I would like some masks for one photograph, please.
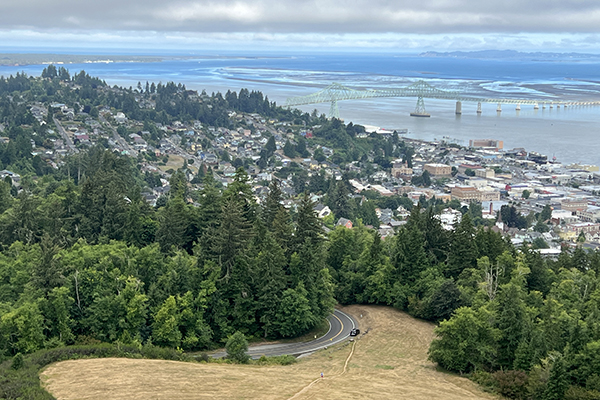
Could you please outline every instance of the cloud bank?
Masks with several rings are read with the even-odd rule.
[[[160,43],[168,44],[175,37],[191,44],[237,40],[256,44],[284,40],[319,44],[323,42],[349,44],[354,41],[367,47],[399,46],[410,49],[416,40],[421,48],[437,43],[460,41],[463,48],[478,48],[487,43],[510,44],[514,47],[536,47],[545,36],[552,47],[568,50],[569,46],[586,49],[597,45],[600,32],[600,2],[596,0],[512,0],[494,1],[470,0],[311,0],[305,1],[283,0],[179,0],[172,1],[154,0],[108,0],[100,1],[78,0],[61,0],[54,2],[35,0],[0,0],[0,39],[8,39],[15,36],[15,43],[31,40],[38,34],[42,40],[51,36],[86,38],[93,41],[103,36],[131,42],[148,43],[150,38],[160,39]],[[473,40],[471,44],[463,42],[467,36]]]

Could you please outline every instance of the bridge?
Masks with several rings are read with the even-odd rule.
[[[376,90],[356,90],[337,83],[333,83],[324,89],[310,95],[287,98],[285,106],[289,107],[321,103],[331,103],[329,117],[339,118],[338,101],[346,100],[388,97],[417,97],[417,104],[415,110],[409,114],[416,117],[429,117],[424,104],[424,98],[456,100],[456,114],[462,114],[462,102],[477,102],[477,114],[482,112],[481,103],[497,103],[497,111],[501,112],[503,104],[515,104],[518,111],[521,105],[533,105],[534,109],[545,108],[576,106],[600,106],[600,101],[573,101],[542,99],[491,98],[487,98],[463,95],[459,92],[439,89],[422,80],[420,80],[404,88]]]

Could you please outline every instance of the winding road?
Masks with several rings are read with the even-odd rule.
[[[297,356],[308,353],[311,353],[321,349],[341,342],[348,338],[352,329],[359,326],[354,318],[347,314],[341,311],[336,309],[333,314],[328,317],[330,328],[326,334],[312,341],[306,342],[290,343],[263,345],[249,347],[247,354],[254,359],[260,358],[262,356],[269,356],[292,355]],[[225,352],[212,353],[212,357],[219,358],[226,356]]]

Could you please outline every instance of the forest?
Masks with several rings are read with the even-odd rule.
[[[82,72],[71,77],[66,69],[48,70],[44,81],[22,76],[0,79],[0,110],[10,142],[0,145],[0,162],[22,174],[20,190],[9,179],[0,182],[0,359],[7,360],[45,349],[100,342],[137,347],[151,345],[194,351],[220,347],[236,331],[248,337],[274,339],[298,336],[318,326],[337,304],[384,304],[438,324],[428,357],[443,369],[468,375],[480,384],[514,399],[600,399],[600,252],[566,247],[557,259],[543,258],[529,243],[517,248],[499,233],[477,223],[480,213],[476,204],[461,208],[462,218],[452,231],[443,229],[437,215],[442,204],[422,200],[415,207],[404,197],[380,198],[369,192],[360,201],[350,196],[349,173],[338,181],[318,174],[296,178],[298,195],[292,208],[285,208],[277,178],[269,186],[269,194],[257,203],[244,168],[240,165],[231,184],[224,189],[207,169],[197,190],[190,186],[182,170],[171,173],[169,192],[152,208],[140,194],[152,179],[138,170],[138,160],[96,146],[65,158],[65,163],[55,170],[31,154],[31,142],[44,144],[44,136],[32,134],[40,128],[17,99],[38,98],[42,101],[61,101],[93,108],[109,102],[116,109],[143,114],[155,121],[176,119],[185,114],[218,124],[230,107],[301,120],[315,117],[279,108],[257,93],[213,94],[203,103],[194,102],[174,83],[139,89],[157,95],[157,110],[138,109],[132,92],[97,91],[107,84]],[[340,159],[360,159],[375,148],[382,164],[397,156],[410,157],[410,149],[392,141],[361,142],[353,138],[357,128],[333,120],[315,131],[316,139],[348,144]],[[405,224],[386,240],[365,224],[376,225],[375,206],[395,208],[402,205],[412,212]],[[321,193],[336,215],[356,218],[354,229],[338,227],[327,233],[315,213],[311,193]],[[62,82],[79,82],[77,91],[65,90]]]
[[[431,345],[429,358],[447,370],[472,374],[484,384],[502,385],[500,391],[516,398],[564,398],[566,390],[597,398],[600,361],[600,290],[597,275],[600,270],[600,253],[566,248],[557,260],[547,259],[526,245],[518,249],[488,227],[475,228],[468,211],[453,231],[443,230],[433,207],[414,206],[407,222],[393,237],[382,241],[377,232],[359,223],[354,229],[338,227],[326,235],[308,194],[299,197],[296,212],[283,208],[277,183],[270,184],[270,193],[259,206],[252,195],[244,168],[238,170],[233,185],[217,190],[209,173],[195,203],[187,202],[189,189],[181,174],[173,174],[168,200],[161,207],[149,207],[140,196],[130,160],[103,149],[90,150],[86,179],[77,185],[71,180],[41,179],[32,192],[21,191],[15,198],[7,182],[0,182],[3,212],[0,216],[0,344],[4,357],[94,340],[140,345],[144,343],[195,350],[217,347],[236,330],[248,336],[275,338],[296,336],[313,328],[331,311],[334,304],[386,304],[408,312],[415,317],[438,322],[437,338]]]

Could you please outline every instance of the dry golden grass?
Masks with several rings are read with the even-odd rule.
[[[176,170],[182,167],[184,158],[181,156],[172,154],[168,154],[168,162],[163,166],[158,166],[158,168],[164,171],[166,171],[170,169]]]
[[[321,351],[290,366],[243,366],[223,364],[200,364],[153,360],[115,359],[98,359],[66,361],[51,365],[41,373],[42,384],[58,399],[219,399],[328,399],[383,399],[426,400],[493,399],[497,398],[478,389],[476,385],[467,379],[437,371],[427,359],[427,350],[433,335],[433,325],[416,319],[391,308],[367,306],[350,306],[343,310],[359,318],[361,330],[370,332],[352,344],[343,345]],[[321,371],[326,375],[324,379],[319,378]]]

